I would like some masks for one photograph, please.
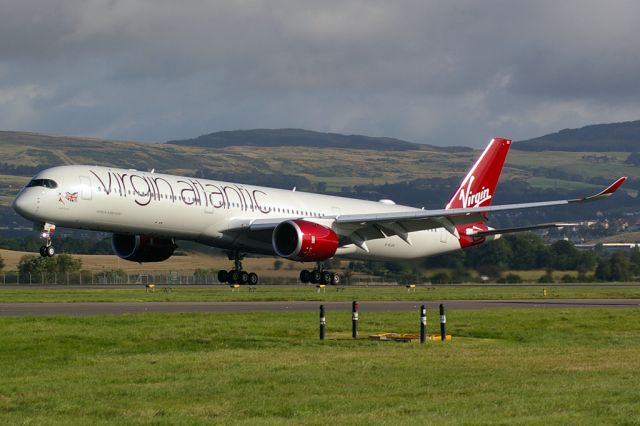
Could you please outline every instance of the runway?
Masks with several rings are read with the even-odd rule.
[[[256,302],[115,302],[93,303],[0,303],[0,316],[40,316],[63,315],[68,316],[113,315],[151,313],[203,313],[292,312],[310,312],[317,311],[322,303],[328,311],[351,311],[351,302],[287,301],[258,301]],[[435,310],[441,302],[448,309],[492,309],[509,308],[513,309],[536,308],[640,308],[640,299],[555,299],[553,300],[455,300],[422,302],[412,301],[360,301],[360,312],[391,311],[402,311],[417,310],[423,302],[429,310]]]

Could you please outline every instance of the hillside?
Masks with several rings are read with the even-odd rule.
[[[440,208],[447,200],[480,152],[469,149],[452,153],[421,145],[415,150],[380,151],[369,149],[324,148],[294,149],[290,147],[232,146],[221,148],[197,147],[168,144],[152,144],[16,132],[0,132],[0,236],[19,237],[30,230],[31,225],[16,215],[9,207],[18,190],[37,172],[53,165],[74,164],[92,164],[183,175],[289,189],[295,187],[301,191],[320,192],[373,200],[387,198],[403,204],[429,208]],[[624,215],[640,211],[635,191],[640,190],[638,167],[628,162],[629,152],[563,152],[555,151],[537,152],[514,150],[508,156],[495,203],[505,203],[579,197],[599,189],[621,175],[631,177],[614,203],[606,206],[609,214]],[[507,216],[505,224],[511,225],[582,218],[594,218],[605,205],[594,203],[579,210],[572,209],[557,215],[555,209],[546,210],[543,216],[533,211]]]
[[[562,151],[585,152],[640,152],[640,120],[617,123],[591,125],[576,129],[565,129],[558,132],[523,141],[519,141],[512,145],[514,149],[530,151]]]
[[[0,131],[0,205],[8,206],[18,190],[37,172],[51,166],[69,164],[92,164],[142,170],[155,170],[162,173],[179,174],[221,180],[288,188],[296,187],[300,190],[315,191],[338,191],[342,188],[365,184],[406,181],[419,177],[425,178],[462,175],[477,153],[470,149],[454,155],[424,146],[418,146],[420,150],[405,150],[380,152],[375,150],[324,148],[293,150],[289,147],[241,147],[236,146],[221,148],[196,147],[167,144],[153,144],[20,132]]]
[[[215,148],[221,148],[233,146],[278,147],[294,146],[298,147],[356,149],[383,151],[402,151],[424,149],[439,151],[444,149],[438,147],[423,145],[392,138],[362,136],[364,135],[346,135],[334,133],[324,133],[298,129],[255,129],[251,130],[224,131],[207,134],[191,139],[177,140],[166,142],[168,144],[187,146]]]

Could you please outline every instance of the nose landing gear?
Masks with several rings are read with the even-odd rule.
[[[55,248],[53,247],[51,237],[55,230],[55,225],[47,223],[41,225],[40,238],[44,240],[44,245],[40,247],[40,255],[43,257],[53,257],[55,254]]]
[[[259,283],[259,278],[257,274],[253,272],[249,273],[243,270],[241,260],[246,256],[237,251],[229,253],[229,260],[234,260],[234,268],[228,271],[224,270],[220,270],[218,273],[218,280],[222,283],[227,283],[231,285],[236,284],[245,285],[243,284],[255,285]]]

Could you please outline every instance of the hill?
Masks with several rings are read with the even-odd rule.
[[[400,203],[428,208],[438,208],[445,204],[479,153],[470,149],[453,153],[417,144],[413,150],[381,151],[371,149],[337,148],[294,149],[286,146],[231,146],[220,148],[184,146],[171,144],[152,144],[18,132],[0,132],[0,237],[17,238],[30,233],[31,224],[16,215],[9,206],[18,191],[38,171],[54,165],[71,164],[89,164],[146,170],[227,181],[319,192],[375,200],[387,198]],[[606,208],[608,216],[638,212],[638,199],[634,196],[640,188],[640,179],[636,178],[638,167],[628,161],[630,154],[624,152],[584,153],[549,151],[540,153],[513,149],[508,158],[495,203],[510,203],[579,197],[600,188],[621,175],[631,176],[614,204],[604,205],[597,203],[564,213],[554,209],[519,213],[506,217],[501,226],[512,226],[557,220],[572,220],[598,217],[598,209]],[[499,215],[495,215],[496,225],[500,226]]]
[[[393,138],[364,136],[360,135],[346,135],[334,133],[323,133],[300,129],[255,129],[251,130],[224,131],[212,133],[189,139],[169,141],[165,144],[214,148],[221,148],[235,146],[275,147],[295,146],[300,147],[356,149],[383,151],[398,151],[417,150],[425,148],[438,151],[442,148],[414,143]]]
[[[576,129],[565,129],[558,132],[523,141],[519,141],[512,145],[514,149],[530,151],[562,151],[585,152],[640,152],[640,120],[627,122],[591,125]]]

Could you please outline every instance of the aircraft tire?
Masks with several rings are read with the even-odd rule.
[[[239,271],[235,270],[231,270],[229,271],[228,272],[228,276],[227,280],[228,284],[235,284],[239,282]]]
[[[310,272],[310,277],[309,282],[313,284],[315,284],[319,283],[322,277],[321,274],[321,272],[317,270],[314,270]]]
[[[332,282],[332,273],[328,271],[322,271],[321,274],[321,278],[320,282],[323,284],[331,284]]]
[[[337,273],[332,273],[331,280],[331,284],[334,285],[339,285],[341,282],[341,276]]]
[[[249,273],[248,276],[248,283],[251,285],[257,285],[259,281],[259,278],[257,274],[255,273]]]
[[[55,250],[53,246],[51,245],[47,247],[45,247],[45,252],[47,257],[53,257],[55,254]]]
[[[238,279],[238,283],[242,285],[244,285],[248,283],[249,281],[249,273],[248,273],[245,271],[240,271],[239,274]]]
[[[217,277],[219,282],[222,283],[226,283],[228,279],[228,272],[225,270],[220,270],[218,273]]]
[[[40,253],[41,257],[47,257],[47,255],[45,251],[46,250],[46,246],[41,246],[40,249]]]
[[[300,272],[300,281],[305,284],[309,283],[310,282],[311,274],[308,270],[305,269]]]

